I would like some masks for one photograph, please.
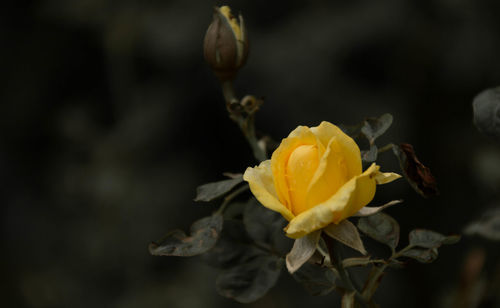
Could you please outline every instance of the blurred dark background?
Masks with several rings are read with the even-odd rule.
[[[202,183],[223,179],[222,171],[241,172],[255,161],[237,126],[228,119],[218,83],[202,59],[202,39],[211,20],[213,1],[174,1],[49,0],[5,2],[0,10],[0,158],[1,222],[0,287],[2,307],[242,307],[218,295],[213,284],[217,271],[194,259],[150,257],[146,245],[174,228],[187,229],[192,221],[213,211],[218,205],[193,203],[195,188]],[[392,113],[395,120],[392,128],[378,142],[412,142],[420,159],[431,168],[438,181],[441,195],[429,200],[421,199],[404,180],[380,188],[374,204],[401,198],[406,202],[387,211],[402,224],[402,242],[411,228],[424,227],[444,233],[458,233],[485,210],[499,204],[500,194],[500,145],[478,133],[472,123],[471,99],[483,89],[500,85],[500,1],[494,0],[273,1],[242,0],[223,2],[244,14],[251,42],[250,58],[235,83],[240,95],[250,93],[265,97],[265,103],[258,115],[257,128],[280,140],[299,124],[315,126],[323,120],[347,124],[359,123],[364,117]],[[466,236],[458,245],[442,247],[439,260],[429,265],[413,263],[406,269],[387,273],[376,296],[382,307],[441,307],[442,298],[459,283],[465,255],[473,248],[484,250],[486,257],[485,277],[498,266],[498,244]],[[334,307],[339,298],[333,295],[313,299],[285,272],[268,295],[249,307]],[[389,153],[381,155],[380,163],[386,171],[399,171],[395,158]]]

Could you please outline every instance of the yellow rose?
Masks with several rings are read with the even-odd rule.
[[[397,179],[400,175],[393,173],[383,173],[379,171],[380,167],[374,163],[362,173],[362,166],[360,150],[355,141],[344,133],[336,126],[328,122],[322,122],[319,126],[310,128],[305,126],[299,126],[284,139],[273,154],[271,159],[262,162],[259,166],[247,168],[243,178],[248,182],[252,192],[262,205],[283,215],[290,222],[285,229],[288,237],[299,238],[307,234],[325,227],[332,223],[336,224],[353,215],[366,205],[373,199],[377,184],[384,184]]]

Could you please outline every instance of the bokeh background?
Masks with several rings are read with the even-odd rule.
[[[202,40],[217,1],[59,0],[31,1],[24,0],[0,5],[0,192],[1,210],[0,298],[3,307],[237,307],[243,306],[216,294],[214,281],[217,271],[197,259],[150,257],[146,246],[173,228],[187,229],[193,220],[211,213],[218,205],[193,203],[196,185],[222,179],[222,171],[241,172],[248,166],[256,164],[244,139],[226,114],[219,86],[202,59]],[[250,58],[235,83],[240,95],[251,93],[266,98],[257,120],[257,128],[279,140],[298,125],[318,125],[322,120],[353,125],[367,116],[377,116],[387,112],[394,115],[394,126],[378,142],[412,142],[420,158],[437,177],[441,194],[426,201],[414,193],[404,180],[380,188],[375,203],[403,198],[406,202],[387,211],[401,222],[403,243],[410,229],[423,226],[444,233],[458,233],[485,210],[499,205],[500,193],[500,145],[477,132],[472,122],[471,100],[480,91],[500,84],[500,2],[496,0],[413,0],[299,1],[227,0],[234,10],[243,12],[251,41]],[[388,272],[376,296],[382,307],[442,307],[443,299],[460,283],[464,260],[471,248],[483,251],[486,262],[482,275],[488,280],[498,268],[499,244],[474,237],[464,237],[460,244],[441,248],[440,258],[429,266],[413,263],[405,270]],[[286,272],[267,296],[248,307],[335,307],[338,298],[334,295],[312,299]],[[385,170],[399,170],[395,158],[389,152],[380,158]]]

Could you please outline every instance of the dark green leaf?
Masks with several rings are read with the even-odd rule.
[[[429,168],[422,164],[416,156],[412,145],[406,143],[402,143],[398,145],[393,145],[393,152],[397,157],[404,175],[414,190],[425,198],[439,194],[437,187],[437,183]]]
[[[223,221],[222,215],[215,214],[214,215],[200,219],[191,225],[191,233],[189,237],[182,230],[175,230],[171,232],[163,239],[157,243],[153,241],[149,246],[149,251],[152,255],[159,256],[193,256],[205,253],[215,245],[222,229]]]
[[[339,128],[346,134],[352,138],[354,139],[359,137],[361,133],[361,128],[363,127],[364,123],[364,122],[353,125],[349,125],[339,124]]]
[[[227,205],[227,206],[223,212],[224,219],[234,219],[234,218],[242,216],[245,208],[246,206],[246,202],[234,201]]]
[[[323,230],[327,235],[343,244],[356,250],[363,254],[367,253],[365,249],[356,226],[346,219],[342,221],[338,224],[331,224],[324,228]]]
[[[210,250],[202,255],[201,256],[202,260],[209,265],[213,267],[224,269],[237,264],[241,260],[247,257],[247,251],[248,247],[243,244],[231,241],[226,238],[220,238],[215,247]]]
[[[252,257],[262,252],[252,245],[251,239],[249,237],[241,220],[236,220],[230,219],[224,221],[224,226],[217,244],[213,248],[202,255],[203,260],[212,266],[220,268],[227,268],[241,262],[243,262],[247,259]]]
[[[459,235],[449,235],[451,236],[446,236],[445,241],[444,239],[443,244],[448,245],[455,244],[459,242],[461,238],[461,236]]]
[[[255,257],[226,270],[219,274],[216,281],[216,290],[223,296],[234,299],[239,302],[244,303],[249,303],[257,300],[266,294],[270,288],[274,286],[280,274],[283,264],[283,260],[271,255],[260,255]]]
[[[371,216],[361,217],[358,222],[358,228],[364,233],[375,240],[385,244],[389,246],[393,250],[397,247],[399,240],[399,225],[395,219],[384,213],[378,213]]]
[[[357,212],[352,216],[358,217],[361,217],[370,216],[375,214],[393,205],[398,204],[403,202],[403,200],[393,200],[381,206],[375,207],[370,207],[366,206],[362,208]]]
[[[240,173],[224,172],[223,175],[229,178],[234,179],[238,178],[242,178],[242,174]]]
[[[411,231],[409,235],[409,241],[410,245],[425,248],[437,248],[444,244],[452,244],[457,242],[461,238],[455,235],[449,236],[445,236],[439,233],[429,230],[421,229],[417,229]]]
[[[378,153],[378,149],[376,145],[375,144],[371,144],[370,149],[367,151],[362,151],[361,154],[363,163],[364,162],[373,162],[377,160]]]
[[[482,92],[474,98],[473,105],[474,123],[480,131],[488,135],[493,136],[500,139],[500,87],[488,89]]]
[[[320,296],[328,294],[335,289],[335,276],[333,272],[329,268],[314,264],[309,263],[305,263],[298,271],[293,274],[294,279],[303,285],[308,293],[314,296]]]
[[[255,198],[251,198],[246,205],[244,211],[243,220],[247,232],[252,239],[258,242],[265,243],[275,248],[278,252],[287,253],[290,249],[293,242],[292,240],[285,236],[283,229],[286,225],[286,221],[280,214],[270,210],[261,205]]]
[[[364,125],[361,129],[361,131],[366,137],[370,142],[372,145],[376,138],[380,137],[381,135],[385,133],[392,123],[393,119],[392,115],[387,113],[377,118],[368,118],[364,121]]]
[[[279,275],[283,262],[282,260],[273,255],[266,255],[262,249],[257,247],[253,240],[250,238],[242,221],[233,219],[224,221],[224,228],[217,244],[214,248],[203,255],[203,259],[211,265],[224,269],[219,275],[216,282],[216,288],[221,295],[232,298],[240,302],[246,303],[256,300],[265,294],[275,283]]]
[[[406,251],[402,253],[402,256],[408,257],[416,260],[422,263],[430,263],[437,259],[438,256],[438,252],[437,248],[426,249],[418,248],[413,248],[411,249]]]
[[[238,176],[238,177],[226,180],[210,183],[202,185],[197,188],[197,195],[194,201],[203,201],[207,202],[213,200],[222,196],[232,190],[236,185],[240,184],[243,180],[242,175]]]
[[[270,243],[275,233],[278,232],[284,234],[283,229],[285,222],[283,217],[278,213],[270,210],[260,204],[255,198],[251,198],[247,203],[245,207],[243,218],[244,225],[250,237],[257,241]]]
[[[290,274],[292,274],[297,271],[300,267],[312,257],[316,250],[317,245],[321,235],[321,231],[315,231],[295,240],[292,249],[286,256],[286,266]]]

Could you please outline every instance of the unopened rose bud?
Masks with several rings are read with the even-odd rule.
[[[213,21],[209,26],[204,39],[204,57],[218,78],[223,81],[233,79],[237,71],[245,64],[248,53],[248,41],[242,16],[240,14],[238,19],[233,16],[228,6],[223,6],[214,10]]]

